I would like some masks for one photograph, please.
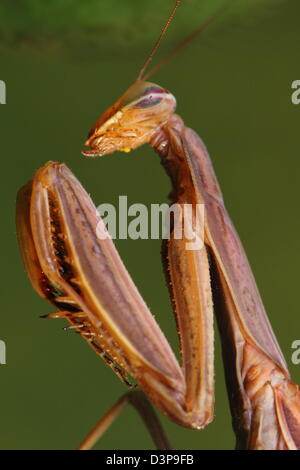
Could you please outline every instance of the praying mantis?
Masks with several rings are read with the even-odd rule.
[[[132,375],[144,393],[166,416],[178,424],[193,429],[202,429],[212,420],[214,407],[213,314],[215,310],[221,335],[226,379],[238,449],[300,449],[300,393],[297,385],[291,381],[286,364],[267,317],[243,248],[226,210],[218,183],[206,148],[196,133],[185,126],[183,121],[175,112],[176,98],[163,87],[147,81],[146,69],[161,39],[162,34],[135,82],[114,105],[105,112],[94,125],[85,144],[84,156],[91,157],[107,155],[119,150],[128,151],[147,143],[159,154],[173,185],[173,198],[181,207],[189,203],[194,209],[191,215],[180,212],[174,215],[173,226],[180,222],[195,229],[197,204],[205,204],[204,245],[198,250],[186,250],[186,238],[176,239],[173,231],[165,246],[165,266],[179,333],[182,363],[180,367],[164,335],[132,281],[110,238],[98,239],[96,229],[102,223],[89,196],[65,164],[50,162],[38,171],[32,181],[19,191],[17,207],[17,228],[23,259],[32,284],[39,294],[54,304],[58,312],[47,317],[67,319],[89,344],[128,386]],[[132,402],[157,434],[160,445],[167,447],[163,434],[142,395],[125,395],[99,423],[81,447],[89,449],[127,402]],[[177,1],[164,29],[164,33],[178,6]]]

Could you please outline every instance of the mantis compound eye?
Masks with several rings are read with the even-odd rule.
[[[138,99],[134,106],[136,108],[146,108],[154,106],[158,104],[163,100],[166,95],[170,95],[171,94],[159,86],[153,85],[148,86],[145,91],[139,100]]]

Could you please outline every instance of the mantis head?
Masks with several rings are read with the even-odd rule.
[[[123,151],[128,152],[149,141],[158,128],[168,121],[175,109],[176,105],[175,97],[168,91],[156,84],[138,79],[101,117],[97,121],[92,128],[84,145],[88,148],[82,152],[84,156],[94,157],[112,153],[115,151]]]

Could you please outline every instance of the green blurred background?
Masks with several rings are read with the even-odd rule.
[[[1,275],[2,307],[0,337],[7,345],[7,364],[1,367],[0,411],[1,421],[0,448],[5,449],[73,449],[94,423],[124,391],[123,385],[77,334],[63,331],[64,321],[39,319],[39,315],[51,312],[53,308],[34,293],[26,277],[19,255],[14,224],[15,198],[18,188],[33,176],[34,172],[49,160],[65,161],[90,193],[97,206],[103,202],[117,203],[119,195],[128,195],[128,203],[140,202],[148,205],[167,201],[170,184],[161,167],[158,157],[146,146],[129,154],[118,154],[100,159],[85,159],[80,152],[91,124],[132,83],[173,3],[172,0],[60,0],[49,2],[38,0],[12,2],[1,0],[0,5],[0,78],[7,84],[7,104],[0,106],[1,139],[2,267]],[[300,338],[300,322],[298,301],[300,252],[298,242],[300,232],[299,215],[299,123],[300,107],[291,103],[291,81],[300,79],[299,60],[299,0],[235,0],[217,21],[154,77],[154,81],[170,89],[178,99],[178,112],[189,126],[196,130],[208,146],[228,207],[248,254],[265,304],[294,380],[300,383],[300,367],[291,363],[291,342]],[[159,241],[128,241],[116,242],[123,259],[151,309],[176,350],[177,344],[175,328],[161,266]],[[218,336],[216,342],[216,409],[214,422],[201,432],[187,430],[161,418],[176,449],[231,449],[234,445],[223,374]],[[106,449],[150,449],[153,444],[134,410],[128,408],[123,413],[97,446]],[[213,0],[184,0],[158,54],[160,58],[223,2]]]

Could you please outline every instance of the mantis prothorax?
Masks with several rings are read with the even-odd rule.
[[[51,317],[66,318],[126,383],[128,374],[134,377],[137,383],[154,404],[168,417],[180,425],[199,430],[212,421],[214,408],[213,312],[215,308],[222,340],[227,384],[238,448],[257,449],[300,449],[300,396],[298,386],[291,381],[286,364],[267,317],[248,262],[240,241],[226,210],[207,150],[196,133],[185,126],[181,118],[174,113],[176,102],[174,96],[162,86],[145,81],[140,74],[136,81],[115,104],[102,115],[90,132],[84,155],[91,157],[106,155],[118,150],[132,150],[147,142],[159,154],[172,181],[174,202],[193,205],[194,211],[189,217],[182,212],[177,215],[183,222],[195,228],[196,204],[205,204],[204,247],[196,250],[186,250],[186,238],[175,239],[172,233],[165,247],[167,277],[170,285],[180,341],[182,362],[180,367],[165,337],[131,279],[110,238],[99,240],[95,228],[102,223],[89,196],[65,164],[51,162],[45,165],[19,193],[17,223],[23,258],[32,283],[39,294],[51,301],[60,311]],[[81,448],[88,448],[107,425],[102,421],[91,437]],[[127,400],[122,400],[106,418],[109,423]]]

